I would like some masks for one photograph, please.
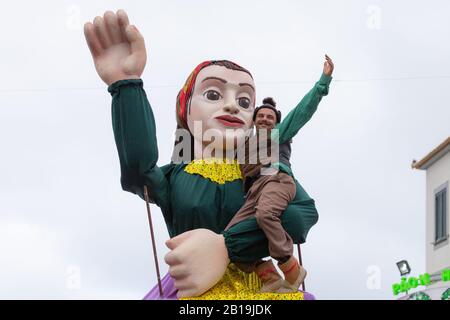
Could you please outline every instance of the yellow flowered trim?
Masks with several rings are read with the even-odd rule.
[[[230,264],[223,278],[212,288],[199,297],[186,298],[182,298],[182,300],[304,300],[304,296],[302,292],[288,293],[257,293],[261,287],[261,283],[256,273],[245,273],[239,270],[234,264]]]
[[[242,179],[240,167],[236,160],[229,162],[219,159],[198,159],[191,162],[185,167],[184,171],[190,174],[198,174],[210,180],[219,184],[224,184],[238,179]]]

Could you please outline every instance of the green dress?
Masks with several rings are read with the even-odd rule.
[[[193,229],[204,228],[223,234],[230,260],[237,262],[251,262],[269,255],[267,239],[253,216],[224,232],[225,227],[244,203],[244,193],[241,179],[220,184],[207,179],[200,175],[185,172],[186,163],[177,164],[171,163],[161,167],[157,165],[158,155],[155,120],[152,110],[145,93],[141,79],[116,81],[108,89],[112,96],[112,117],[115,140],[120,160],[122,188],[143,198],[143,185],[148,187],[151,201],[161,208],[170,236],[172,237]],[[310,228],[319,220],[314,201],[296,181],[297,191],[295,197],[281,217],[282,225],[292,237],[294,243],[304,243]],[[331,77],[323,74],[320,79],[310,91],[278,126],[280,143],[290,140],[311,117],[316,110],[322,96],[327,95]],[[284,171],[289,172],[290,168],[279,167]]]

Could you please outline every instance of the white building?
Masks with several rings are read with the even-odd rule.
[[[450,269],[450,244],[449,240],[450,220],[450,203],[449,199],[450,185],[450,137],[433,150],[420,161],[413,161],[412,166],[413,168],[426,171],[426,272],[431,276],[432,284],[422,291],[433,299],[441,299],[444,292],[450,293],[450,281],[442,281],[441,275],[444,270]]]

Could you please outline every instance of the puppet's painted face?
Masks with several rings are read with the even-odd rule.
[[[229,69],[225,67],[216,65],[212,65],[201,70],[197,76],[192,95],[187,117],[187,121],[189,129],[197,141],[209,143],[211,135],[223,141],[223,149],[235,148],[236,142],[243,138],[250,133],[253,125],[252,119],[255,103],[255,87],[254,82],[251,76],[245,72]],[[195,129],[195,122],[201,122],[202,126],[201,130]]]

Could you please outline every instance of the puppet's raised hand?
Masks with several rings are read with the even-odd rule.
[[[169,272],[174,280],[174,285],[178,290],[178,297],[187,297],[198,296],[205,292],[215,285],[223,276],[229,262],[228,253],[225,244],[223,236],[215,233],[207,229],[195,229],[181,234],[167,241],[166,244],[171,251],[165,256],[165,260],[169,266]]]
[[[326,75],[331,76],[333,72],[334,68],[334,64],[331,58],[327,55],[325,55],[326,62],[325,60],[324,64],[323,73]]]
[[[141,77],[146,63],[146,52],[144,39],[135,26],[129,24],[129,20],[127,15],[124,10],[118,10],[116,14],[111,11],[105,12],[104,16],[95,18],[93,23],[89,22],[84,25],[84,32],[88,46],[91,52],[97,72],[104,82],[109,85],[119,80],[128,79],[137,79]]]

